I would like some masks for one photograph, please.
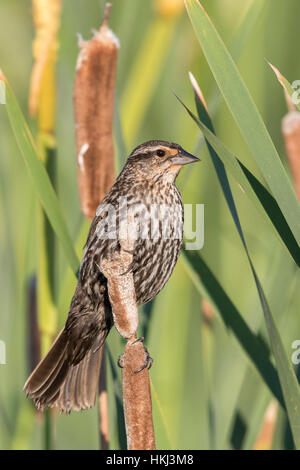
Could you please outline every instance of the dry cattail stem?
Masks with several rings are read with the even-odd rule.
[[[134,217],[129,215],[127,220],[120,224],[120,244],[121,248],[120,253],[113,258],[105,260],[101,265],[101,270],[107,279],[108,285],[108,291],[113,313],[114,323],[121,336],[127,339],[134,338],[138,327],[138,314],[133,277],[130,267],[133,259],[132,251],[137,234],[137,228],[134,221]]]
[[[108,18],[111,4],[107,4],[102,25],[90,41],[79,40],[80,52],[78,57],[74,91],[74,105],[76,129],[76,139],[78,180],[82,212],[90,221],[93,217],[99,204],[114,182],[115,176],[113,138],[113,122],[114,102],[115,80],[119,42],[117,38],[108,27]]]
[[[119,42],[117,38],[108,27],[108,21],[111,5],[107,3],[102,24],[99,30],[90,41],[79,40],[80,51],[77,63],[74,93],[74,107],[76,127],[76,138],[78,181],[82,212],[88,220],[92,220],[99,204],[114,182],[115,175],[113,139],[113,123],[115,80]],[[108,402],[104,361],[102,361],[102,371],[100,377],[99,403],[101,449],[107,449],[109,437],[108,410]]]
[[[28,289],[27,312],[28,310],[28,326],[29,324],[28,333],[28,347],[29,369],[30,371],[34,369],[40,360],[40,340],[38,324],[37,311],[37,287],[36,285],[37,281],[35,276],[32,276],[29,282]]]
[[[123,379],[123,395],[127,440],[129,450],[151,450],[155,449],[155,440],[152,416],[152,405],[150,387],[150,382],[148,369],[146,368],[140,372],[136,373],[145,360],[145,352],[141,342],[137,342],[133,343],[129,341],[126,346],[124,354]]]
[[[108,403],[108,398],[106,382],[106,358],[105,344],[103,348],[103,353],[101,363],[100,375],[99,384],[99,396],[98,403],[100,419],[99,427],[100,435],[101,450],[109,450],[109,426]]]
[[[253,448],[255,450],[271,450],[275,429],[278,412],[278,403],[274,400],[272,400],[269,405],[264,416],[263,422],[261,428],[261,430]]]
[[[213,319],[214,311],[213,313],[213,308],[211,304],[207,299],[203,299],[201,303],[201,306],[203,314],[204,321],[209,325],[210,325]]]
[[[291,170],[293,178],[294,185],[298,200],[300,203],[300,112],[295,110],[290,112],[282,119],[282,131],[285,143],[285,147]]]
[[[192,73],[190,71],[189,74],[189,78],[193,88],[194,92],[197,96],[205,108],[208,114],[208,109],[207,104],[205,100],[204,96],[198,83],[196,79]]]
[[[137,234],[137,229],[133,216],[129,216],[121,228],[120,244],[121,248],[120,253],[113,258],[102,262],[101,269],[108,281],[108,291],[113,313],[115,325],[121,335],[128,340],[123,358],[123,396],[125,417],[128,449],[132,450],[155,449],[154,431],[152,417],[152,406],[148,368],[136,373],[145,362],[146,357],[144,348],[141,341],[135,341],[138,324],[138,314],[133,277],[130,267],[133,257],[132,252]]]

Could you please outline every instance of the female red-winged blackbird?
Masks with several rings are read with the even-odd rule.
[[[133,252],[133,261],[131,267],[134,279],[137,303],[141,304],[150,301],[161,291],[174,269],[180,250],[183,234],[183,210],[181,197],[175,185],[175,179],[183,165],[198,161],[197,158],[183,150],[179,145],[163,141],[149,141],[137,147],[130,155],[124,168],[115,183],[98,208],[89,232],[80,268],[78,283],[71,303],[67,321],[48,353],[42,360],[27,380],[24,389],[28,396],[32,398],[37,408],[56,405],[63,411],[69,412],[72,408],[77,410],[92,407],[95,401],[101,356],[101,348],[113,323],[112,312],[107,290],[107,280],[101,272],[101,262],[120,250],[118,238],[118,230],[123,217],[127,217],[125,207],[129,210],[133,208],[139,229]]]

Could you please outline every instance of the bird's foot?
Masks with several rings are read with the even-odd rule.
[[[144,362],[140,368],[133,373],[138,373],[145,369],[146,368],[150,369],[153,363],[153,357],[152,359],[146,347],[144,346],[143,346],[146,357],[145,361]],[[142,342],[144,341],[144,337],[140,337],[138,338],[131,343],[134,344],[138,342]]]
[[[118,358],[118,362],[117,360],[118,367],[123,368],[124,366],[124,354],[120,355]]]
[[[150,355],[146,347],[144,347],[144,351],[146,356],[146,358],[142,366],[137,370],[133,373],[138,373],[145,369],[146,368],[148,368],[148,371],[152,366],[153,362],[153,358]]]
[[[123,251],[129,254],[133,255],[134,254],[134,250],[130,250],[128,249],[122,248]]]
[[[146,357],[145,361],[144,362],[140,368],[138,370],[134,371],[134,373],[138,373],[145,369],[146,368],[150,369],[153,363],[153,357],[152,359],[146,347],[143,346]],[[120,368],[123,368],[124,366],[124,354],[123,354],[119,356],[118,361],[117,363]],[[134,344],[138,342],[143,342],[144,340],[144,338],[143,337],[139,337],[130,344]]]
[[[125,272],[124,272],[119,275],[124,276],[130,273],[131,272],[134,265],[134,261],[132,261],[129,265],[127,269],[126,268]]]

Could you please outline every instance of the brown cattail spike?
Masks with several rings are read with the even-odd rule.
[[[138,312],[137,308],[135,290],[132,272],[129,268],[133,260],[133,256],[132,252],[137,235],[137,229],[133,215],[129,215],[126,221],[120,224],[120,243],[121,249],[120,253],[116,255],[112,258],[103,260],[101,264],[101,271],[107,279],[108,291],[113,313],[114,323],[121,336],[128,339],[134,337],[138,328]]]
[[[201,306],[203,314],[204,321],[208,324],[212,324],[210,323],[212,322],[214,313],[213,308],[211,304],[208,300],[204,299],[203,299],[201,303]]]
[[[100,436],[101,450],[109,450],[109,412],[107,387],[106,374],[106,362],[105,345],[103,348],[103,354],[101,364],[99,383],[99,393],[98,404],[100,420],[99,425]]]
[[[125,349],[124,356],[123,381],[123,391],[124,409],[128,450],[152,450],[156,448],[155,442],[154,429],[152,417],[152,406],[149,373],[147,368],[137,373],[136,372],[145,359],[145,354],[143,346],[141,342],[128,342]]]
[[[108,27],[109,12],[111,5],[107,3],[105,11],[103,22],[99,30],[94,33],[94,37],[89,41],[83,41],[80,37],[79,42],[80,51],[77,62],[74,95],[74,102],[76,129],[76,141],[78,178],[82,212],[91,221],[99,204],[114,182],[115,174],[113,138],[113,122],[114,102],[115,80],[119,43],[118,39]]]
[[[152,415],[152,406],[149,373],[147,367],[144,367],[149,358],[140,340],[136,340],[136,333],[138,326],[138,313],[132,272],[129,268],[132,262],[132,251],[137,235],[137,227],[133,215],[129,215],[126,222],[120,226],[120,253],[115,254],[113,258],[101,261],[101,269],[107,280],[109,297],[113,313],[115,326],[121,335],[128,340],[123,357],[123,396],[128,450],[144,450],[155,449],[155,442]]]
[[[269,404],[264,417],[260,432],[254,445],[253,450],[271,450],[275,429],[278,412],[278,405],[276,401],[272,400]]]
[[[111,3],[107,3],[105,7],[105,9],[103,17],[102,26],[108,26],[109,16],[110,16],[110,12],[112,5]]]

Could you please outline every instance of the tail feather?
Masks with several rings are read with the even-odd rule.
[[[97,392],[98,388],[100,369],[102,359],[103,351],[102,345],[97,351],[91,350],[90,356],[85,373],[83,376],[83,385],[84,399],[88,407],[92,407],[95,402]],[[93,370],[98,370],[97,376],[93,374]]]
[[[83,388],[82,377],[84,370],[84,365],[89,355],[89,352],[82,362],[82,365],[79,364],[76,371],[75,372],[75,378],[72,382],[73,386],[73,393],[72,398],[69,399],[69,403],[73,401],[74,404],[72,409],[79,410],[86,407],[84,402],[82,402],[81,397],[81,389]]]
[[[62,363],[58,372],[53,381],[46,390],[33,399],[35,403],[38,407],[43,409],[46,406],[50,406],[50,407],[54,405],[59,395],[61,386],[62,386],[66,378],[69,368],[68,361],[64,360]]]
[[[102,347],[99,347],[103,340],[100,336],[94,345],[98,345],[96,352],[94,347],[90,350],[79,364],[71,367],[56,404],[60,410],[69,413],[72,409],[77,410],[90,408],[95,404],[102,354]]]
[[[67,356],[67,342],[64,328],[58,335],[51,348],[47,354],[38,365],[29,377],[24,386],[24,390],[26,391],[26,395],[32,398],[37,408],[42,409],[47,406],[52,406],[59,395],[60,388],[65,379],[69,366]]]
[[[48,391],[49,391],[51,386],[55,381],[56,384],[56,380],[61,380],[62,375],[61,374],[61,370],[64,370],[64,365],[66,361],[64,356],[62,356],[57,363],[55,368],[43,382],[42,380],[40,387],[36,389],[32,392],[28,392],[31,398],[36,398],[43,395],[44,394]]]
[[[95,341],[92,347],[78,364],[74,365],[70,364],[68,357],[68,341],[64,328],[57,337],[48,353],[39,364],[29,377],[24,386],[26,393],[34,402],[36,407],[43,410],[47,406],[51,407],[55,405],[62,411],[70,413],[71,409],[77,410],[91,408],[95,402],[102,355],[102,347],[106,334],[100,334]]]

